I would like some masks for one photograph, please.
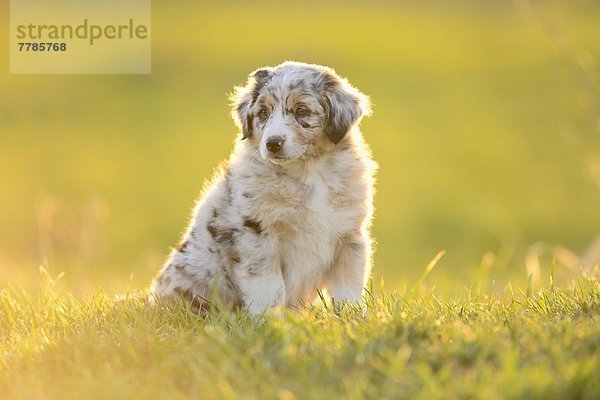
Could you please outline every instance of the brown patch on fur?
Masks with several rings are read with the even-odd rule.
[[[195,313],[202,314],[207,314],[210,308],[210,302],[203,297],[195,294],[189,290],[185,290],[179,287],[175,287],[174,292],[176,293],[187,301],[191,306]]]
[[[234,228],[220,228],[216,226],[212,221],[206,226],[207,230],[211,236],[214,241],[221,244],[235,244],[236,240],[234,234],[239,231]]]
[[[211,235],[212,239],[216,241],[218,236],[218,231],[216,227],[211,223],[209,223],[206,228],[210,235]]]
[[[256,234],[260,235],[261,234],[263,230],[260,224],[260,223],[253,219],[249,218],[246,218],[244,222],[244,226],[249,228],[253,230]]]
[[[225,229],[221,230],[217,230],[217,233],[215,239],[218,243],[225,244],[235,244],[236,240],[235,241],[234,233],[238,231],[235,229]]]

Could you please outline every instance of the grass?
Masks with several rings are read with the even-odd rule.
[[[212,313],[205,318],[195,315],[183,304],[165,304],[151,309],[135,295],[120,303],[100,291],[84,302],[68,294],[60,294],[49,284],[35,296],[14,288],[0,291],[0,392],[3,399],[137,398],[246,399],[330,399],[334,398],[439,399],[481,398],[486,399],[597,399],[600,395],[600,284],[590,278],[580,278],[569,288],[549,286],[538,291],[515,291],[509,286],[498,295],[467,292],[458,299],[442,298],[424,287],[370,297],[365,311],[347,306],[335,308],[330,305],[285,312],[282,316],[268,314],[258,317],[226,310]]]

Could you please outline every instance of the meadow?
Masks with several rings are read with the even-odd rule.
[[[599,398],[600,340],[598,268],[600,261],[600,65],[600,5],[594,1],[382,2],[195,2],[183,0],[152,4],[152,75],[9,75],[7,59],[0,66],[0,392],[0,398],[295,398]],[[229,116],[227,94],[258,66],[278,64],[286,59],[330,65],[373,99],[374,113],[361,127],[379,165],[373,234],[376,239],[373,298],[364,314],[356,310],[312,309],[255,319],[231,310],[198,318],[180,304],[148,309],[139,298],[182,233],[196,197],[219,161],[228,156],[236,130]],[[9,21],[8,3],[1,6],[0,25],[7,32]],[[426,265],[443,249],[445,254],[430,271]],[[114,301],[114,295],[130,293],[125,303]],[[8,55],[8,42],[0,40],[0,53]]]
[[[549,284],[539,292],[506,290],[501,296],[465,292],[461,297],[451,299],[438,296],[427,290],[411,290],[391,295],[369,296],[365,312],[355,307],[318,307],[253,318],[249,314],[225,310],[215,311],[205,318],[195,315],[183,302],[151,308],[133,294],[121,303],[99,292],[86,302],[69,295],[57,295],[50,281],[35,297],[18,291],[3,291],[0,295],[0,334],[3,350],[0,360],[0,397],[12,399],[165,399],[420,399],[597,399],[600,395],[599,369],[600,286],[598,282],[580,279],[569,291]]]

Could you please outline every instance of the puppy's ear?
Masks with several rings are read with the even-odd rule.
[[[242,140],[246,139],[252,135],[252,123],[253,117],[250,112],[250,110],[257,98],[261,89],[272,77],[272,69],[268,68],[263,68],[255,71],[249,75],[247,82],[245,86],[236,86],[233,93],[229,96],[232,109],[231,114],[235,123],[243,132]]]
[[[323,72],[323,79],[324,87],[323,91],[322,104],[325,110],[325,124],[324,129],[331,142],[335,144],[339,143],[353,126],[359,123],[362,117],[370,115],[371,111],[369,99],[357,89],[353,87],[344,79],[339,77],[331,70],[327,70]]]

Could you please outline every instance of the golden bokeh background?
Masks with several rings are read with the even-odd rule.
[[[427,280],[444,292],[477,285],[524,284],[532,272],[547,277],[554,259],[556,279],[568,280],[580,271],[584,255],[593,264],[600,226],[600,2],[540,2],[521,1],[419,2],[274,2],[154,2],[152,25],[152,75],[9,75],[7,58],[1,67],[0,84],[0,285],[36,286],[42,263],[53,277],[63,272],[61,286],[81,295],[101,287],[113,292],[145,287],[183,231],[196,196],[218,162],[228,156],[236,130],[229,116],[226,94],[257,67],[293,60],[330,65],[373,99],[374,115],[362,123],[362,130],[379,164],[374,231],[377,241],[374,275],[376,284],[383,276],[387,289],[413,285],[429,261],[443,248],[448,252]],[[2,7],[1,28],[7,38],[9,12],[7,3]],[[8,54],[8,41],[0,41],[1,54]]]

